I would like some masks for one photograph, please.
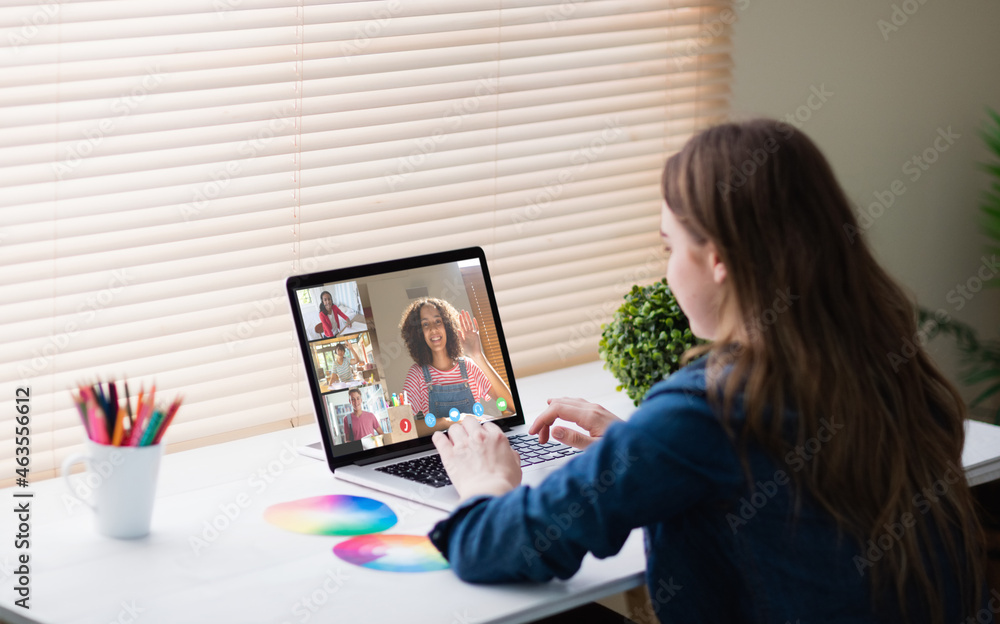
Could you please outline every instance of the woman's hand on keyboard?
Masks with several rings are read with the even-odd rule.
[[[611,424],[622,420],[601,406],[578,398],[557,398],[548,400],[548,407],[538,416],[529,429],[530,434],[537,434],[539,443],[547,443],[550,434],[557,441],[579,449],[586,448],[602,435]],[[564,427],[554,426],[555,421],[559,419],[574,423],[586,430],[589,435]]]
[[[474,418],[466,418],[449,428],[447,435],[440,431],[433,433],[432,440],[439,453],[444,467],[462,500],[482,494],[498,496],[516,488],[521,482],[520,457],[511,447],[507,438],[499,427],[492,422],[480,423]]]

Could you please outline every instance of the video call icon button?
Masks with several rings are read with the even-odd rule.
[[[436,425],[436,416],[432,413],[427,413],[424,418],[424,421],[427,427],[432,428]]]
[[[502,412],[506,410],[507,408],[507,403],[505,399],[501,397],[496,400],[497,408]]]

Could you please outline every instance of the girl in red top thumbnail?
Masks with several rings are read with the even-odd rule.
[[[340,325],[337,317],[342,317],[347,324],[350,324],[350,319],[337,305],[333,303],[332,296],[328,291],[321,292],[321,303],[319,313],[320,319],[323,329],[323,336],[331,338],[340,332]],[[335,329],[333,323],[337,322],[337,328]],[[331,315],[334,317],[332,320]]]

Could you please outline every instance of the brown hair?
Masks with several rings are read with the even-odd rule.
[[[706,375],[713,400],[730,434],[735,436],[729,418],[734,402],[741,401],[747,412],[738,438],[745,467],[747,439],[753,439],[777,459],[818,435],[823,421],[843,425],[800,470],[793,473],[798,511],[803,487],[864,549],[908,514],[916,520],[876,562],[868,561],[875,609],[881,611],[892,585],[904,616],[926,611],[935,623],[945,619],[944,589],[954,578],[967,613],[977,612],[984,580],[982,531],[962,468],[965,408],[960,396],[921,348],[911,349],[917,332],[914,304],[872,256],[844,194],[824,156],[810,139],[789,125],[765,119],[715,126],[696,136],[666,162],[662,182],[667,207],[697,242],[712,241],[727,271],[721,309],[734,310],[742,325],[720,327],[712,343],[691,349],[686,359],[708,353]],[[941,482],[954,469],[959,476],[933,504],[917,508],[925,489]],[[770,414],[784,414],[793,413],[794,440]],[[938,561],[936,539],[945,543],[948,562]],[[787,303],[779,314],[774,304],[784,292]],[[924,605],[907,604],[917,594]]]
[[[428,305],[434,306],[441,315],[446,334],[446,347],[449,357],[456,359],[462,356],[463,352],[461,343],[459,339],[460,328],[458,319],[460,314],[450,303],[442,299],[434,298],[422,298],[413,302],[404,310],[400,323],[401,334],[411,357],[418,366],[430,366],[433,361],[433,354],[425,340],[421,323],[420,312],[423,306]]]

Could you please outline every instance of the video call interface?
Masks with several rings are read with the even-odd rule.
[[[493,312],[478,258],[296,290],[310,355],[310,371],[321,390],[323,414],[332,438],[334,456],[342,456],[432,435],[471,417],[483,422],[515,415],[509,379],[495,329]]]

